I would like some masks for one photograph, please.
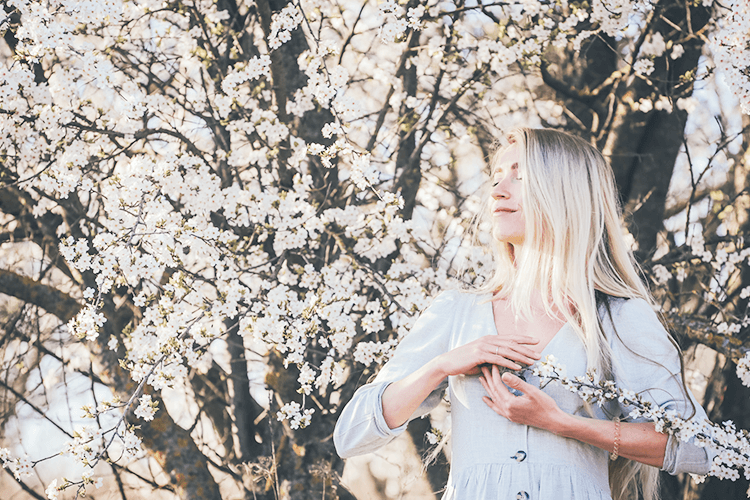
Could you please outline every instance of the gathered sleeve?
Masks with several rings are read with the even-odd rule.
[[[707,418],[705,411],[682,381],[679,353],[651,306],[644,299],[614,300],[611,308],[617,334],[609,336],[612,350],[614,377],[618,387],[631,390],[662,409],[674,411],[679,417],[701,422]],[[662,470],[674,475],[680,473],[708,474],[714,454],[709,450],[695,445],[694,439],[684,442],[673,435],[669,435]],[[621,408],[628,421],[649,421],[644,418],[633,419],[627,418],[630,408]],[[611,330],[611,319],[604,314],[604,328]]]
[[[403,379],[448,350],[455,316],[459,291],[448,291],[440,293],[430,306],[422,313],[409,333],[404,337],[396,348],[392,357],[383,367],[373,381],[358,389],[341,413],[336,424],[333,437],[337,452],[343,459],[375,451],[389,442],[405,430],[408,422],[394,429],[390,429],[384,419],[382,407],[382,394],[390,383]],[[448,383],[447,377],[421,404],[409,420],[425,415],[439,404]]]

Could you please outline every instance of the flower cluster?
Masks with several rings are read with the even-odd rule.
[[[121,408],[123,405],[118,397],[116,396],[109,400],[103,401],[96,406],[96,408],[90,405],[85,405],[80,408],[83,411],[82,418],[95,418],[113,410]]]
[[[438,444],[441,440],[443,436],[441,431],[437,429],[433,428],[431,430],[425,433],[425,438],[430,445],[434,445]]]
[[[5,448],[0,448],[0,460],[2,463],[3,468],[9,469],[13,474],[17,480],[21,480],[21,478],[31,476],[33,473],[32,465],[30,460],[27,456],[15,458],[13,458],[9,449]]]
[[[145,421],[149,421],[153,420],[155,414],[158,409],[158,402],[152,400],[151,395],[142,395],[139,401],[139,404],[134,413],[136,417],[143,419]]]
[[[133,429],[126,429],[123,433],[117,435],[120,437],[122,449],[122,456],[125,462],[140,457],[143,451],[141,447],[142,441],[135,433]]]
[[[382,43],[386,43],[391,42],[402,37],[410,23],[419,22],[415,11],[411,8],[412,14],[409,21],[400,17],[403,15],[403,8],[396,2],[392,0],[388,0],[379,4],[379,13],[381,17],[381,26],[379,32],[379,37]],[[422,13],[424,12],[424,8],[422,8]]]
[[[741,380],[743,385],[750,387],[750,352],[748,352],[737,362],[736,367],[737,376]]]
[[[234,70],[223,79],[221,86],[223,91],[231,98],[237,99],[241,96],[236,87],[246,82],[256,80],[262,77],[266,77],[270,76],[270,70],[271,60],[268,55],[264,55],[255,57],[246,63],[245,67],[241,70]]]
[[[509,67],[517,62],[527,66],[538,66],[541,62],[543,53],[548,46],[563,48],[571,44],[575,51],[579,51],[584,41],[600,32],[613,36],[621,36],[633,21],[635,13],[649,11],[652,7],[651,2],[638,0],[595,0],[588,9],[578,7],[572,8],[565,2],[550,7],[536,0],[525,0],[505,4],[501,9],[505,21],[496,40],[482,32],[482,36],[473,35],[471,27],[466,26],[461,18],[453,19],[451,29],[459,38],[458,46],[460,50],[472,49],[475,54],[471,63],[478,65],[488,64],[494,73],[502,77],[510,73]],[[451,13],[452,5],[446,2],[438,2],[427,9],[423,5],[406,11],[395,1],[387,1],[379,4],[380,25],[379,38],[384,43],[404,41],[407,28],[418,30],[424,28],[424,19],[434,22]],[[663,54],[665,43],[659,34],[646,44],[641,56],[634,66],[637,72],[646,75],[653,71],[652,57]],[[442,56],[444,52],[438,47],[428,47],[427,51]],[[593,29],[582,30],[577,26],[583,22],[589,23]],[[440,43],[433,39],[430,43]]]
[[[74,439],[65,444],[64,453],[71,455],[84,465],[91,466],[97,461],[103,448],[102,440],[103,434],[102,430],[97,427],[89,426],[84,426],[73,433]]]
[[[278,13],[274,14],[271,26],[271,32],[268,38],[268,45],[271,50],[277,49],[282,45],[291,39],[291,32],[302,22],[304,18],[302,14],[295,5],[294,3],[290,3]]]
[[[57,479],[53,479],[49,484],[45,492],[47,496],[48,500],[58,500],[59,491],[64,487],[58,487],[57,483]]]
[[[314,409],[307,408],[303,410],[299,403],[293,401],[286,404],[277,412],[277,420],[280,421],[288,420],[291,429],[295,430],[307,427],[310,423]]]
[[[72,319],[68,322],[68,328],[71,333],[81,340],[85,339],[93,342],[99,335],[99,330],[103,325],[106,320],[103,314],[97,312],[93,305],[87,305]]]
[[[743,113],[750,114],[750,50],[750,4],[744,0],[734,0],[728,3],[729,13],[721,20],[721,27],[713,36],[710,41],[710,46],[714,54],[714,60],[718,69],[724,74],[725,80],[738,99]]]
[[[370,366],[373,362],[384,363],[389,359],[393,352],[397,343],[397,339],[393,339],[386,342],[362,342],[358,343],[354,350],[353,356],[356,361],[366,366]]]

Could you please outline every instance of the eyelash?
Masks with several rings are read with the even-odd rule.
[[[492,187],[494,187],[498,185],[500,181],[498,180],[493,180],[492,185]],[[519,181],[523,181],[523,178],[519,177],[517,177],[513,180]]]

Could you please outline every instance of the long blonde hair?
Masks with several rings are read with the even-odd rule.
[[[653,304],[650,293],[640,278],[637,265],[625,242],[621,221],[621,213],[612,170],[602,154],[593,146],[578,138],[563,132],[546,129],[517,128],[508,135],[512,147],[518,148],[518,173],[522,180],[522,205],[525,218],[525,243],[515,250],[510,244],[490,238],[496,264],[494,274],[476,291],[493,293],[497,297],[508,299],[513,309],[524,316],[529,317],[532,292],[540,290],[546,314],[552,315],[553,310],[560,311],[582,340],[587,356],[587,366],[595,369],[600,376],[611,377],[613,363],[610,348],[597,313],[597,292],[615,297],[641,298]],[[620,458],[610,466],[610,483],[615,500],[638,497],[638,489],[645,500],[658,499],[658,469]],[[490,219],[489,198],[479,218]],[[496,153],[493,163],[506,151],[501,150]]]

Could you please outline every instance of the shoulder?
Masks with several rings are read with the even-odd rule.
[[[618,347],[623,347],[649,357],[656,358],[664,356],[672,356],[678,352],[675,344],[661,322],[653,306],[647,301],[641,298],[609,298],[609,309],[611,316],[604,309],[603,324],[611,345],[616,351]]]
[[[456,289],[442,290],[431,301],[427,307],[423,309],[417,320],[417,324],[428,322],[433,323],[438,322],[446,326],[455,322],[458,318],[462,318],[476,313],[478,307],[489,299],[489,295],[474,293],[467,291]]]
[[[619,323],[651,323],[656,322],[660,324],[655,310],[649,302],[641,298],[629,298],[611,297],[607,299],[612,319],[616,323],[615,326]]]
[[[433,308],[437,306],[450,306],[455,312],[455,308],[471,308],[487,301],[491,298],[489,294],[474,292],[470,290],[454,289],[442,290],[433,300],[432,304],[428,307]]]

